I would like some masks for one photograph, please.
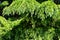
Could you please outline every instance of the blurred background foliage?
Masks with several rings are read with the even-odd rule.
[[[60,40],[60,0],[0,0],[0,40]]]

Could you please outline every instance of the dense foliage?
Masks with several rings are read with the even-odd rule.
[[[1,0],[0,9],[0,40],[60,40],[60,23],[59,25],[60,21],[60,5],[54,2],[56,1],[52,0],[39,0],[41,1],[37,0]]]

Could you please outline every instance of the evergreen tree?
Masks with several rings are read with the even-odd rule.
[[[56,2],[55,0],[1,0],[0,3],[0,40],[60,40],[60,8],[59,1]]]

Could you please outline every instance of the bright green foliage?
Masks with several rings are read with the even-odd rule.
[[[60,5],[56,5],[53,1],[52,3],[52,0],[48,0],[47,2],[47,0],[44,2],[42,2],[40,3],[35,0],[13,0],[13,1],[10,5],[5,7],[3,10],[2,16],[0,16],[0,40],[55,40],[53,39],[58,40],[59,38],[60,40],[60,23],[59,25],[60,21]],[[6,2],[2,3],[4,6],[5,3]],[[57,39],[56,38],[55,36],[57,36]]]
[[[5,1],[1,3],[0,6],[0,7],[5,6],[9,4],[7,1]]]
[[[9,14],[14,15],[16,13],[20,15],[24,14],[26,12],[30,12],[33,16],[33,14],[35,10],[35,8],[36,10],[38,5],[39,7],[39,3],[34,0],[16,0],[18,1],[13,1],[11,5],[8,7],[4,8],[3,13],[3,15],[9,15]],[[23,5],[24,5],[24,6],[23,7]],[[8,12],[7,13],[7,11],[8,11]],[[11,13],[12,13],[13,14],[11,14]]]
[[[17,24],[21,24],[20,23],[23,19],[23,18],[19,20],[14,21],[12,22],[13,21],[8,21],[3,17],[0,16],[0,33],[1,31],[0,36],[1,36],[5,35],[8,31],[12,30],[13,27],[19,25]]]

